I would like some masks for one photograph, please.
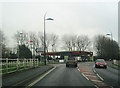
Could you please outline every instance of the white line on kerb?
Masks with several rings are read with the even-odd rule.
[[[103,78],[101,77],[97,74],[97,75],[103,82]]]
[[[88,80],[89,80],[86,76],[82,73],[83,76]]]

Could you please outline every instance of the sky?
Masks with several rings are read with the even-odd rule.
[[[64,0],[56,2],[57,1],[51,0],[51,2],[47,0],[42,1],[34,0],[29,1],[27,0],[21,0],[15,1],[17,0],[11,0],[11,2],[8,2],[8,0],[3,1],[5,2],[0,2],[0,27],[4,32],[6,37],[7,37],[9,43],[8,44],[9,47],[14,47],[15,45],[13,38],[13,37],[17,30],[24,30],[27,32],[31,31],[34,32],[43,32],[44,26],[44,16],[47,11],[46,18],[48,18],[50,17],[54,19],[54,21],[47,21],[46,19],[46,33],[54,33],[60,36],[61,38],[63,34],[80,35],[86,35],[91,39],[93,39],[95,35],[102,34],[104,35],[108,33],[112,33],[113,37],[114,40],[118,41],[118,0],[99,0],[101,1],[95,0],[79,0],[81,1],[74,0],[70,0],[68,1]]]

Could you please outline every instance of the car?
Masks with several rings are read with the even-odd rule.
[[[72,66],[77,67],[77,58],[73,57],[68,57],[68,59],[66,59],[66,67]]]
[[[107,68],[107,64],[104,59],[97,59],[95,62],[95,68],[102,67],[103,68]]]

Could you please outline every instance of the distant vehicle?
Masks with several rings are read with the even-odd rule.
[[[76,58],[78,62],[82,62],[82,58],[80,57],[76,57]]]
[[[107,68],[107,64],[104,59],[97,59],[95,62],[95,68],[102,67],[103,68]]]
[[[68,59],[66,59],[66,67],[69,67],[71,65],[77,67],[77,58],[73,57],[68,57]]]

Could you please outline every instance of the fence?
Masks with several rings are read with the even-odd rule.
[[[36,67],[38,67],[40,63],[38,60],[39,59],[17,59],[19,58],[15,59],[11,59],[5,58],[6,59],[1,59],[0,67],[1,67],[0,69],[0,73],[3,74],[12,73],[13,72],[22,70],[31,68]],[[42,63],[42,62],[41,61],[41,63]]]

